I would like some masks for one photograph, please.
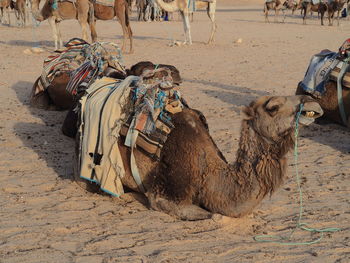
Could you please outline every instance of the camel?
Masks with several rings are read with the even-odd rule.
[[[97,38],[96,25],[96,20],[111,20],[116,16],[122,27],[123,33],[122,51],[126,51],[126,42],[129,38],[129,53],[133,53],[133,43],[132,32],[129,19],[128,3],[124,0],[114,0],[114,7],[108,6],[103,5],[96,2],[93,3],[94,11],[94,19],[90,19],[90,23],[91,35],[94,42]]]
[[[283,3],[283,7],[284,9],[288,9],[292,10],[292,15],[294,15],[295,10],[299,9],[298,8],[298,4],[297,1],[293,0],[287,0]]]
[[[323,119],[342,125],[344,125],[350,128],[350,113],[349,109],[346,113],[347,115],[347,125],[343,122],[341,117],[339,108],[337,92],[337,84],[333,81],[329,81],[325,86],[325,93],[321,96],[316,96],[303,90],[299,84],[296,90],[296,95],[306,95],[310,96],[318,102],[322,109],[324,113],[321,119]],[[342,95],[344,107],[345,110],[350,108],[350,89],[343,86],[342,91]]]
[[[97,35],[95,27],[95,18],[103,20],[113,19],[116,15],[122,26],[124,38],[122,48],[123,52],[125,49],[127,36],[130,40],[130,52],[132,52],[132,33],[129,22],[125,0],[115,0],[115,7],[108,7],[96,3],[92,4],[89,0],[78,0],[74,3],[68,1],[58,2],[47,0],[39,12],[39,5],[41,0],[32,0],[32,12],[35,19],[39,21],[42,21],[47,19],[52,29],[55,45],[55,50],[59,50],[63,47],[63,43],[59,25],[62,20],[73,19],[77,19],[82,27],[82,39],[88,42],[88,28],[90,24],[92,42],[97,42]],[[57,8],[54,8],[53,4],[57,3]]]
[[[89,17],[93,16],[93,5],[87,0],[78,0],[74,3],[67,1],[61,2],[46,0],[41,10],[39,10],[39,5],[42,0],[32,0],[32,11],[34,18],[38,21],[43,21],[47,19],[51,27],[53,35],[55,46],[55,50],[60,50],[63,46],[62,36],[60,31],[59,24],[62,20],[74,19],[78,20],[81,26],[82,30],[82,39],[88,42],[88,29],[89,25],[88,23]],[[93,42],[97,41],[91,35]],[[55,3],[58,7],[53,7]]]
[[[301,7],[303,15],[303,24],[306,25],[306,15],[312,11],[318,12],[321,16],[321,25],[324,25],[323,19],[324,17],[324,15],[327,10],[327,5],[323,2],[321,1],[317,4],[313,4],[312,1],[306,2],[307,1],[302,1],[301,3]]]
[[[26,0],[17,0],[14,2],[15,1],[11,1],[11,8],[14,9],[17,20],[19,25],[20,25],[23,27],[25,27],[26,23]]]
[[[62,71],[54,77],[50,84],[45,91],[38,92],[36,91],[41,89],[38,86],[40,77],[35,81],[33,85],[32,90],[30,97],[30,105],[33,107],[46,110],[58,110],[58,111],[71,109],[73,107],[74,109],[75,98],[65,89],[71,77],[71,71]],[[143,61],[133,65],[130,69],[126,69],[126,73],[113,70],[108,67],[102,75],[118,79],[123,79],[127,76],[133,75],[140,76],[145,69],[153,69],[158,66],[160,68],[168,68],[171,72],[174,84],[180,85],[182,81],[180,74],[177,68],[171,65],[161,64],[154,64],[149,61]]]
[[[216,0],[175,0],[168,3],[163,0],[155,0],[160,7],[161,8],[168,12],[174,12],[179,11],[183,21],[184,31],[185,35],[185,39],[184,44],[192,45],[192,40],[190,28],[190,22],[189,18],[190,12],[190,1],[195,1],[195,8],[206,8],[208,17],[211,21],[211,33],[209,39],[207,43],[208,45],[214,41],[214,35],[217,27],[215,21]]]
[[[313,122],[316,117],[322,116],[322,109],[313,99],[307,96],[274,97],[270,96],[264,96],[254,101],[242,111],[245,116],[242,122],[241,135],[235,163],[229,164],[210,135],[206,119],[202,113],[194,109],[186,108],[178,113],[171,115],[171,119],[175,127],[169,135],[163,147],[159,161],[150,158],[136,148],[134,153],[142,181],[146,190],[146,195],[151,209],[164,212],[183,220],[199,220],[211,218],[215,213],[231,217],[242,217],[250,213],[267,195],[271,195],[277,188],[281,186],[286,176],[287,160],[286,154],[291,150],[294,145],[295,139],[294,135],[296,122],[307,125]],[[130,154],[130,149],[125,146],[120,136],[119,141],[119,147],[126,173],[122,180],[123,185],[136,192],[140,192],[131,174],[129,162]],[[94,185],[78,177],[76,172],[76,178],[81,186],[88,190],[93,190]],[[300,118],[296,118],[299,111],[301,113]],[[75,153],[79,155],[78,146]],[[79,134],[76,141],[79,145]]]
[[[8,19],[7,21],[9,26],[11,24],[10,19],[10,10],[11,0],[0,0],[0,9],[1,13],[0,20],[1,23],[4,23],[4,10],[5,10],[7,14]]]
[[[332,1],[327,3],[328,10],[328,14],[329,26],[332,26],[333,24],[334,16],[337,12],[337,24],[339,27],[339,23],[340,13],[342,10],[345,4],[345,3],[349,3],[349,0],[334,0]]]
[[[274,0],[270,1],[266,1],[264,4],[264,10],[265,18],[265,22],[269,22],[268,15],[269,10],[274,10],[275,12],[275,16],[274,21],[277,22],[279,11],[282,10],[283,16],[283,22],[285,21],[285,17],[284,4],[282,6],[282,2],[279,0]]]

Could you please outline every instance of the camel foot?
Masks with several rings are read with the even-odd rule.
[[[177,204],[176,203],[160,197],[157,197],[153,194],[149,194],[147,195],[150,207],[155,210],[164,212],[168,214],[173,215],[181,219],[182,220],[186,220],[191,221],[209,219],[212,217],[212,213],[208,211],[203,209],[198,206],[190,204],[187,205]]]

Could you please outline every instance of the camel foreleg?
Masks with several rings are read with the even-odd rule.
[[[51,27],[53,35],[55,46],[55,50],[59,50],[62,46],[63,48],[63,42],[61,38],[61,35],[59,27],[59,23],[56,23],[56,18],[53,16],[52,16],[48,18],[48,21]]]
[[[183,21],[184,30],[185,34],[185,40],[184,44],[188,44],[191,45],[192,43],[190,28],[189,15],[188,10],[186,11],[180,11],[181,16]]]
[[[215,22],[215,15],[216,5],[216,1],[213,2],[208,4],[208,7],[207,12],[208,16],[211,21],[211,34],[209,39],[207,43],[209,44],[213,42],[214,42],[214,35],[216,31],[217,27],[216,23]]]

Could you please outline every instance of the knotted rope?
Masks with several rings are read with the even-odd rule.
[[[274,243],[284,245],[309,245],[317,243],[321,241],[325,232],[336,232],[342,230],[339,228],[322,228],[320,229],[316,228],[308,227],[307,224],[302,222],[302,217],[304,208],[303,205],[303,197],[297,163],[298,161],[298,141],[297,141],[299,130],[299,120],[303,107],[302,103],[296,117],[296,124],[294,136],[295,136],[294,155],[294,163],[296,175],[296,180],[299,193],[299,215],[297,223],[290,235],[285,237],[281,236],[267,235],[259,235],[254,237],[254,240],[258,242],[270,243]],[[302,242],[290,242],[292,236],[297,229],[300,229],[305,231],[312,232],[321,233],[320,237],[310,241]]]

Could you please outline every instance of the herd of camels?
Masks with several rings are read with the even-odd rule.
[[[244,116],[241,126],[241,134],[235,163],[228,163],[210,135],[208,125],[204,116],[200,111],[192,109],[186,102],[183,110],[170,115],[174,127],[164,145],[159,159],[155,160],[136,147],[134,153],[141,179],[147,193],[141,191],[135,182],[130,164],[130,148],[126,147],[121,138],[117,140],[125,170],[125,176],[121,179],[124,186],[128,189],[144,194],[148,201],[149,207],[155,210],[164,212],[184,220],[198,220],[210,218],[215,214],[219,214],[231,217],[241,217],[252,212],[265,196],[270,195],[282,185],[286,174],[287,160],[287,153],[293,148],[295,141],[295,126],[297,121],[302,125],[309,125],[317,118],[322,116],[327,119],[342,124],[339,115],[336,86],[333,81],[326,84],[326,93],[321,97],[315,97],[298,88],[295,96],[262,96],[243,109]],[[76,150],[76,156],[79,156],[79,145],[81,137],[78,130],[80,119],[76,111],[77,99],[71,95],[67,95],[66,87],[70,79],[69,73],[65,72],[55,76],[46,90],[36,94],[38,80],[33,86],[31,101],[32,106],[44,109],[69,110],[62,126],[62,132],[69,137],[75,138]],[[174,84],[181,85],[181,78],[179,70],[171,65],[158,64],[142,61],[123,71],[114,70],[108,67],[103,74],[110,78],[124,79],[130,76],[140,76],[147,70],[164,69],[164,75],[170,75]],[[99,186],[80,178],[77,161],[74,175],[78,184],[88,191],[99,191]],[[350,90],[344,87],[343,92],[345,108],[350,107]],[[162,78],[155,75],[156,80]]]
[[[283,3],[282,0],[267,0],[264,4],[265,21],[269,22],[268,16],[269,10],[275,10],[275,21],[277,21],[279,11],[283,11],[283,23],[285,19],[285,10],[289,9],[292,10],[292,14],[294,14],[295,10],[301,9],[303,21],[303,24],[307,24],[306,23],[307,14],[314,12],[317,12],[321,19],[321,25],[324,25],[323,19],[326,12],[328,13],[329,26],[332,26],[335,15],[337,15],[337,23],[339,27],[339,23],[340,13],[346,5],[346,9],[348,10],[350,0],[334,0],[330,1],[316,0],[317,1],[311,0],[299,0],[299,2],[296,0],[285,0]]]
[[[238,148],[236,152],[236,162],[229,164],[210,134],[206,118],[201,112],[190,107],[183,98],[182,102],[183,108],[180,112],[169,113],[173,126],[162,148],[159,159],[151,158],[136,146],[134,153],[140,176],[146,191],[141,191],[134,179],[130,159],[130,148],[125,146],[120,136],[117,143],[125,170],[125,176],[120,179],[126,188],[144,194],[150,208],[167,213],[183,220],[199,220],[211,218],[216,214],[232,217],[241,217],[250,213],[266,196],[270,195],[284,183],[287,167],[287,153],[294,147],[296,126],[310,124],[320,117],[342,124],[337,97],[337,85],[333,82],[327,82],[324,96],[316,97],[298,88],[295,96],[264,96],[256,99],[243,109],[243,117]],[[132,51],[132,33],[129,22],[127,3],[123,0],[115,0],[115,7],[108,7],[85,0],[77,0],[75,4],[68,2],[59,2],[57,8],[53,9],[49,0],[39,9],[39,0],[32,0],[33,16],[38,20],[48,19],[55,36],[55,49],[64,48],[58,26],[61,20],[76,17],[82,26],[83,39],[87,39],[87,31],[90,26],[93,41],[97,38],[95,27],[96,19],[107,20],[117,16],[123,28],[124,38],[123,46],[125,50],[126,40],[130,40],[130,51]],[[62,133],[75,139],[75,154],[78,160],[81,135],[78,128],[81,123],[77,109],[80,97],[68,93],[66,88],[75,71],[65,71],[54,76],[46,90],[38,89],[39,78],[33,85],[30,101],[32,107],[44,109],[69,110],[62,126]],[[157,64],[147,61],[142,61],[124,70],[108,67],[101,73],[103,77],[114,78],[121,83],[130,76],[142,76],[149,71],[157,72],[146,81],[156,81],[165,78],[175,86],[182,82],[179,70],[174,65]],[[176,0],[168,4],[162,0],[156,0],[162,8],[171,12],[180,11],[184,24],[186,44],[192,44],[189,22],[188,0]],[[212,42],[216,28],[215,19],[216,0],[202,0],[197,3],[199,7],[206,6],[212,23],[212,31],[208,42]],[[77,173],[79,164],[75,162],[75,178],[79,185],[90,191],[99,191],[98,185],[82,180]],[[342,92],[345,108],[350,108],[350,90],[343,87]]]

